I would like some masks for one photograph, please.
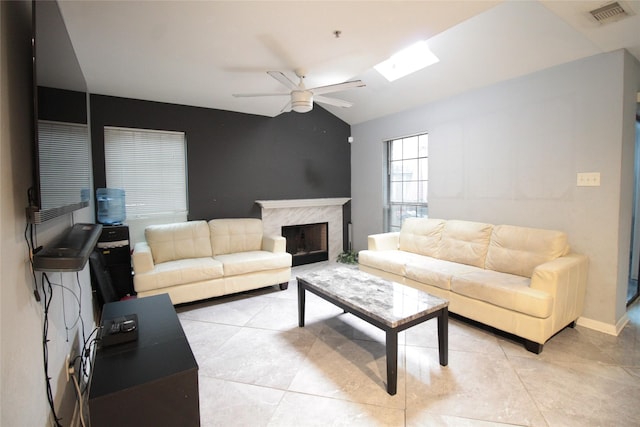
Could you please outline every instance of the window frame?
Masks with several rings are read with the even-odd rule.
[[[125,200],[127,221],[132,220],[181,216],[188,217],[188,189],[187,144],[185,132],[110,126],[104,126],[105,183],[108,188],[121,188],[125,190]],[[131,177],[136,173],[125,173],[124,169],[132,171],[144,164],[151,167],[157,167],[161,169],[152,171],[145,169],[143,174],[137,173],[138,177],[145,177],[142,183]],[[181,154],[182,162],[171,163],[177,153]],[[154,159],[156,165],[149,161],[149,154],[161,154]],[[118,134],[121,138],[118,142],[111,138]],[[162,145],[162,149],[151,149]],[[141,185],[131,185],[134,181]],[[166,200],[174,200],[167,205]],[[117,147],[110,144],[119,144]]]
[[[394,138],[384,141],[385,164],[384,201],[384,217],[383,226],[385,232],[399,231],[403,220],[408,217],[428,217],[428,132],[423,132],[407,136]],[[405,145],[411,145],[415,139],[415,155],[405,151]],[[394,152],[394,143],[402,143],[401,156]],[[404,196],[410,191],[415,193],[415,197]],[[397,192],[401,193],[401,200],[397,200]],[[413,162],[413,168],[404,168]],[[394,179],[394,175],[400,176],[400,179]],[[402,170],[396,169],[399,164]],[[410,179],[405,179],[410,174]]]

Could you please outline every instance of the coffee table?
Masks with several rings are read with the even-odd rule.
[[[439,363],[443,366],[448,365],[448,301],[411,287],[386,280],[354,268],[344,267],[336,267],[297,275],[298,291],[298,304],[299,326],[304,328],[305,320],[305,291],[311,292],[350,313],[381,329],[386,332],[387,392],[391,395],[395,395],[397,390],[397,373],[398,333],[408,328],[436,317],[438,322]]]

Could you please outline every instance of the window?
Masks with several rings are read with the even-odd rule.
[[[108,188],[120,188],[125,190],[126,215],[127,221],[148,218],[168,218],[183,217],[186,221],[187,209],[186,154],[185,134],[181,132],[173,132],[125,128],[105,127],[105,157],[106,183]]]
[[[428,217],[428,134],[422,134],[414,136],[391,140],[386,142],[387,167],[385,219],[385,231],[399,231],[404,219],[410,217]]]
[[[440,61],[430,50],[426,41],[420,41],[396,53],[386,60],[373,67],[390,82],[391,82],[423,69]]]
[[[83,207],[88,205],[90,194],[89,189],[91,185],[90,156],[87,125],[70,123],[38,120],[38,157],[40,193],[40,210],[64,210],[71,205]]]

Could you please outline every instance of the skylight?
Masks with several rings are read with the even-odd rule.
[[[420,41],[396,53],[386,60],[373,67],[389,81],[394,81],[440,61],[429,49],[426,41]]]

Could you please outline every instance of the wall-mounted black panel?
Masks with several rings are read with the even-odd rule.
[[[179,131],[185,132],[187,140],[189,219],[206,219],[230,217],[261,217],[260,209],[255,200],[350,197],[350,145],[347,140],[351,133],[350,126],[316,104],[310,113],[284,113],[274,118],[210,109],[98,95],[90,95],[94,182],[95,188],[105,187],[104,144],[104,126],[112,126]],[[344,208],[345,234],[350,216],[350,203]]]

